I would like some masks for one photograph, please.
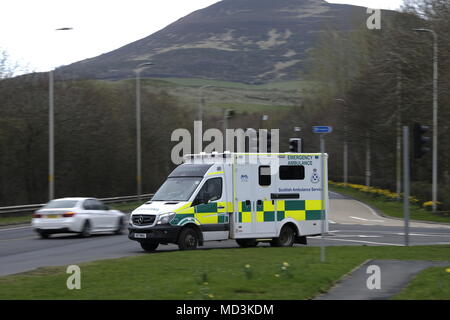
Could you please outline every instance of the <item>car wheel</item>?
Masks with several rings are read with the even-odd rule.
[[[292,227],[291,227],[287,225],[281,229],[279,237],[274,239],[270,242],[271,246],[278,247],[289,247],[293,246],[295,239],[295,232]]]
[[[256,247],[258,245],[258,241],[257,243],[256,239],[236,239],[237,244],[241,247],[245,248],[252,247]]]
[[[41,231],[37,233],[39,234],[40,238],[44,239],[48,239],[50,236],[50,234],[45,232],[44,232]]]
[[[194,229],[190,228],[186,228],[181,231],[178,241],[178,245],[180,250],[192,250],[196,249],[199,241],[198,242],[198,237],[197,233]]]
[[[120,217],[118,221],[118,225],[116,230],[115,230],[114,234],[119,235],[121,235],[123,233],[125,225],[124,226],[124,221],[123,217]]]
[[[143,250],[147,252],[151,252],[156,250],[159,245],[159,243],[157,242],[141,242],[140,244]]]
[[[84,224],[83,228],[80,234],[81,237],[85,238],[91,236],[91,226],[89,221],[86,221]]]

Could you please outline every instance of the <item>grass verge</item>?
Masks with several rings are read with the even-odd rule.
[[[0,216],[0,226],[5,226],[9,225],[20,224],[29,223],[31,220],[31,214],[22,214],[24,215],[14,216]]]
[[[154,78],[158,80],[163,83],[169,83],[177,85],[186,86],[190,86],[199,87],[203,86],[208,85],[225,88],[239,89],[250,90],[278,90],[287,91],[292,90],[292,91],[310,87],[315,83],[307,81],[298,82],[300,81],[287,81],[271,82],[257,85],[244,83],[227,81],[206,79],[194,78]]]
[[[380,196],[379,198],[354,189],[331,185],[330,184],[329,189],[336,192],[346,195],[363,202],[371,206],[387,216],[398,218],[403,218],[403,202],[399,201],[386,200]],[[433,213],[411,203],[410,208],[410,218],[413,220],[418,220],[445,223],[450,223],[450,216],[445,214]]]
[[[450,272],[446,271],[446,269],[441,267],[432,267],[434,268],[429,268],[419,273],[404,290],[393,298],[399,300],[450,300]]]
[[[22,224],[31,222],[32,214],[21,214],[23,215],[13,216],[9,216],[5,217],[0,216],[0,226],[5,226],[9,225]],[[110,208],[118,210],[125,212],[130,212],[145,202],[131,202],[133,203],[128,203],[110,204]]]
[[[326,263],[320,263],[320,248],[316,247],[275,248],[263,247],[244,249],[224,249],[189,251],[179,251],[150,254],[143,254],[138,256],[80,264],[81,270],[81,290],[68,290],[65,285],[69,275],[65,273],[65,267],[40,268],[34,271],[0,278],[0,299],[168,299],[250,299],[254,300],[269,299],[308,299],[328,290],[344,275],[368,259],[439,260],[450,260],[450,246],[404,247],[328,247],[326,253]]]

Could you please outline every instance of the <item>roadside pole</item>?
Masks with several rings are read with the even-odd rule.
[[[55,176],[54,169],[54,70],[49,71],[49,172],[48,176],[49,190],[49,201],[54,199],[54,174]]]
[[[403,199],[404,207],[404,220],[405,246],[409,246],[409,220],[410,210],[409,206],[410,188],[410,178],[409,155],[409,126],[403,126],[403,148],[404,152],[403,157],[404,165],[403,163],[404,179],[404,195]]]
[[[324,232],[325,234],[325,212],[326,208],[325,185],[325,181],[324,177],[325,177],[324,171],[325,167],[324,165],[325,151],[325,134],[321,134],[320,137],[320,141],[321,163],[321,201],[322,205],[321,216],[321,262],[325,262],[326,258]]]
[[[321,248],[320,261],[325,263],[326,259],[326,255],[325,240],[324,236],[325,232],[325,228],[327,205],[327,201],[326,188],[328,181],[324,178],[328,176],[325,173],[325,134],[332,133],[332,127],[328,126],[313,126],[313,133],[317,133],[320,134],[320,143],[321,163],[320,168],[321,166],[321,204],[322,202],[321,209]]]

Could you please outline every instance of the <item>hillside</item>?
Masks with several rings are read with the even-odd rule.
[[[322,0],[223,0],[204,9],[196,11],[173,23],[156,33],[108,53],[63,67],[64,71],[72,76],[84,78],[119,79],[134,77],[133,71],[138,64],[151,60],[156,65],[145,72],[144,76],[161,77],[202,78],[251,83],[298,79],[305,64],[305,53],[313,46],[321,31],[326,29],[343,30],[357,26],[365,25],[367,17],[366,8],[350,5],[330,4]]]

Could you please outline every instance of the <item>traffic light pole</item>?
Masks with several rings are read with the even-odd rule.
[[[437,164],[438,154],[438,53],[437,34],[433,31],[434,42],[433,69],[433,139],[432,172],[432,201],[433,203],[432,208],[433,212],[437,212],[437,197],[438,192],[437,188],[438,184],[438,174],[437,170],[438,162]]]
[[[438,164],[438,103],[438,36],[436,32],[431,29],[420,28],[416,28],[412,31],[423,32],[427,32],[432,34],[433,38],[433,140],[432,163],[432,209],[435,213],[437,209],[438,185],[438,172],[437,168]]]
[[[403,159],[404,165],[403,163],[404,185],[404,194],[403,198],[404,208],[404,222],[405,246],[409,246],[409,220],[410,210],[409,206],[410,188],[410,173],[409,150],[409,127],[404,125],[403,130],[403,148],[404,152],[403,155]]]

